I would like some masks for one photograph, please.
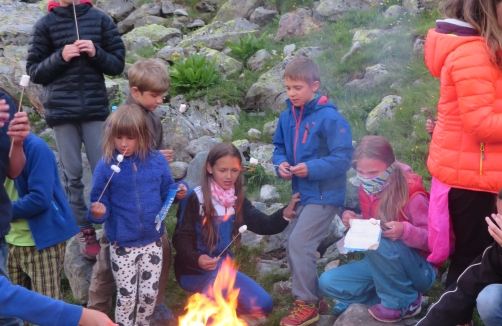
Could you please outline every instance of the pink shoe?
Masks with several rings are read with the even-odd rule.
[[[79,243],[80,249],[81,254],[86,258],[92,260],[96,260],[96,256],[100,251],[100,246],[96,238],[96,233],[94,228],[89,228],[83,230],[77,234],[77,238]]]
[[[421,309],[421,305],[422,295],[418,292],[418,298],[403,311],[402,309],[392,309],[386,308],[380,304],[374,305],[368,309],[369,313],[376,319],[382,322],[391,323],[397,322],[403,319],[409,318],[414,316],[420,313]]]

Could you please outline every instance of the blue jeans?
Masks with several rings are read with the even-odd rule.
[[[485,287],[479,294],[476,301],[477,305],[478,312],[482,320],[486,326],[497,326],[502,325],[502,284],[492,284]]]
[[[382,239],[377,250],[367,250],[364,259],[328,271],[322,274],[319,280],[320,287],[326,295],[348,303],[361,303],[369,306],[381,303],[385,308],[394,309],[402,309],[407,307],[417,299],[418,293],[427,291],[432,285],[437,275],[433,266],[429,263],[413,249],[408,247],[401,240],[393,241],[383,238]]]
[[[243,273],[237,272],[234,287],[239,289],[237,312],[244,315],[254,315],[263,316],[269,314],[273,308],[273,300],[269,294],[257,283],[252,279]],[[185,290],[192,293],[201,293],[208,295],[209,287],[214,284],[218,271],[217,269],[213,271],[204,271],[204,273],[199,275],[183,275],[180,279],[180,286]]]
[[[6,263],[7,265],[8,246],[5,240],[5,237],[1,237],[3,238],[0,238],[0,276],[5,276],[8,280],[9,278],[7,272]],[[8,317],[0,316],[0,326],[23,326],[23,322],[18,318],[12,317]],[[19,309],[24,309],[21,307],[19,307]]]

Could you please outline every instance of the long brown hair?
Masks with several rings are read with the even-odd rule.
[[[502,0],[445,0],[440,3],[439,10],[442,15],[448,18],[454,18],[469,23],[476,29],[480,36],[485,37],[487,49],[493,63],[502,69],[502,62],[500,54],[500,50],[502,49],[502,29],[498,26],[497,11],[497,6]]]
[[[116,111],[109,115],[104,125],[103,140],[103,156],[109,164],[114,156],[116,150],[114,141],[116,137],[123,136],[136,138],[138,142],[138,146],[137,153],[132,153],[134,155],[138,154],[142,161],[145,161],[148,154],[151,150],[152,146],[152,138],[151,133],[147,125],[146,117],[142,109],[138,106],[134,104],[129,105],[122,105],[118,107]]]
[[[385,222],[394,221],[399,219],[400,214],[407,218],[403,210],[409,198],[408,179],[408,174],[401,166],[397,165],[387,181],[387,185],[380,194],[380,197],[377,209],[377,217]],[[380,136],[365,136],[357,143],[352,160],[352,165],[355,169],[359,159],[364,158],[378,160],[384,162],[388,167],[396,161],[392,147],[386,139]]]
[[[211,183],[213,181],[213,177],[207,169],[207,165],[213,167],[219,159],[228,156],[234,157],[238,159],[240,172],[235,184],[235,195],[237,198],[234,206],[235,216],[232,233],[232,236],[236,236],[239,233],[238,228],[243,225],[242,209],[244,198],[243,184],[242,165],[242,158],[240,152],[232,143],[223,142],[214,146],[209,152],[202,173],[202,182],[201,186],[203,197],[203,205],[204,219],[202,224],[203,236],[203,242],[211,253],[215,248],[219,237],[218,232],[215,228],[215,220],[217,217],[217,213],[212,202]],[[236,240],[237,244],[240,240],[239,238]]]

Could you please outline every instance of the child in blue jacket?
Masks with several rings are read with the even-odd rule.
[[[162,266],[162,247],[161,238],[165,231],[163,222],[156,221],[156,217],[168,196],[169,190],[179,189],[176,198],[181,199],[187,195],[187,187],[183,184],[175,184],[164,156],[158,150],[152,150],[152,139],[144,113],[137,105],[122,105],[106,120],[103,141],[103,159],[99,161],[93,176],[93,185],[90,196],[92,204],[88,214],[89,220],[94,223],[106,223],[106,232],[111,245],[110,249],[112,270],[117,288],[117,298],[115,314],[116,322],[123,325],[148,325],[154,308],[159,285],[159,279]],[[136,294],[139,301],[135,319]]]
[[[319,287],[315,253],[318,246],[326,234],[335,215],[343,207],[346,190],[346,173],[350,167],[350,160],[353,153],[352,139],[350,125],[338,112],[336,106],[325,97],[316,93],[320,85],[320,74],[317,65],[308,57],[298,57],[287,64],[284,74],[284,81],[288,97],[287,104],[288,110],[280,115],[273,142],[274,146],[273,163],[278,166],[277,171],[278,176],[287,180],[292,180],[293,193],[300,192],[300,204],[297,208],[295,217],[292,222],[293,229],[287,243],[287,254],[292,277],[292,292],[296,300],[292,312],[281,320],[282,326],[305,325],[316,322],[319,318],[319,311],[323,311],[328,307],[323,299],[323,293]]]
[[[16,188],[11,190],[13,205],[13,219],[10,232],[6,237],[9,248],[7,267],[9,276],[13,284],[18,284],[55,299],[61,299],[60,282],[60,272],[65,253],[66,241],[77,234],[80,230],[76,223],[62,187],[54,154],[47,144],[40,138],[30,133],[23,143],[23,147],[26,158],[26,163],[22,172],[14,182]]]

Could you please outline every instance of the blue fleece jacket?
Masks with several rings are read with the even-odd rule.
[[[0,239],[6,236],[10,229],[10,224],[12,216],[12,209],[11,202],[3,186],[8,172],[9,162],[8,154],[10,149],[10,139],[7,133],[9,123],[6,123],[0,130]],[[13,117],[16,112],[16,106],[10,97],[6,94],[0,91],[0,100],[3,98],[10,107],[9,111],[10,115],[9,121],[13,119]]]
[[[0,314],[4,316],[13,316],[34,324],[42,326],[77,326],[80,320],[82,314],[83,308],[79,306],[68,304],[62,301],[56,300],[31,291],[19,286],[12,285],[6,277],[0,275]]]
[[[88,219],[94,223],[105,223],[106,233],[110,242],[122,247],[137,247],[149,244],[159,239],[165,231],[163,224],[159,231],[156,230],[155,218],[167,197],[170,189],[177,189],[179,183],[174,183],[169,166],[164,156],[159,151],[155,150],[148,154],[144,162],[137,156],[125,157],[120,165],[121,173],[115,173],[100,201],[106,208],[106,214],[100,219],[92,217],[89,208]],[[110,166],[119,163],[114,161],[107,163],[103,159],[98,162],[93,175],[93,185],[90,196],[91,203],[96,202],[113,172]],[[188,188],[187,184],[183,182]]]
[[[349,124],[338,112],[336,106],[325,97],[318,95],[315,99],[299,108],[293,106],[290,100],[286,101],[288,109],[280,115],[273,142],[274,146],[273,163],[277,165],[286,162],[293,166],[303,162],[307,165],[308,175],[305,179],[293,176],[292,183],[293,194],[299,192],[302,205],[313,204],[343,206],[346,192],[346,173],[350,167],[350,162],[353,152],[351,129]]]
[[[26,157],[26,164],[20,176],[14,181],[19,197],[13,204],[13,220],[20,219],[27,219],[33,239],[38,250],[52,246],[67,240],[77,234],[80,230],[76,223],[72,212],[64,193],[59,176],[56,159],[52,151],[44,141],[31,133],[23,143],[24,152]]]

